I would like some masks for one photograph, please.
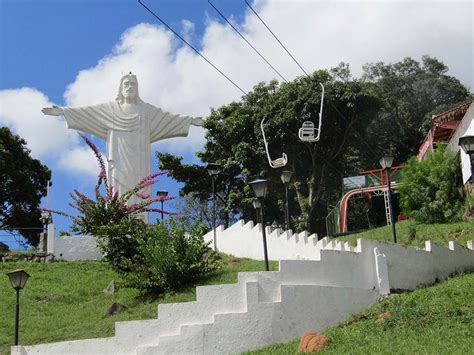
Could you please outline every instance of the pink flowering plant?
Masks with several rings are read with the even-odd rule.
[[[73,201],[70,205],[79,212],[79,216],[73,216],[59,211],[47,210],[47,211],[69,217],[73,220],[71,231],[86,234],[97,235],[97,231],[101,226],[113,224],[118,224],[124,219],[139,219],[140,213],[153,212],[162,212],[166,214],[174,214],[157,208],[152,208],[153,203],[172,199],[175,197],[160,197],[154,198],[142,192],[157,182],[157,177],[166,174],[166,172],[160,172],[154,173],[144,178],[133,188],[120,196],[108,179],[106,172],[106,167],[102,156],[99,150],[92,141],[83,135],[79,135],[93,151],[98,162],[100,169],[97,183],[95,187],[95,198],[89,198],[77,190],[70,194]],[[134,196],[138,202],[133,204],[127,205],[127,201]]]

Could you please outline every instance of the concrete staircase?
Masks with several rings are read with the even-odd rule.
[[[472,241],[466,248],[450,242],[450,249],[442,248],[428,241],[424,250],[374,241],[359,240],[356,248],[326,240],[314,246],[315,260],[281,260],[278,272],[259,272],[239,273],[237,284],[196,287],[196,301],[176,304],[159,304],[158,309],[158,318],[153,320],[117,322],[115,336],[110,338],[91,339],[27,346],[12,347],[12,354],[219,354],[236,353],[294,339],[307,331],[320,331],[339,322],[352,313],[363,310],[394,289],[411,289],[423,284],[430,284],[453,273],[474,270],[474,254]]]

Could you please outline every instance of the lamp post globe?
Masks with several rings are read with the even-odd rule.
[[[472,135],[465,135],[461,137],[460,137],[458,142],[461,147],[465,153],[472,156],[474,153],[474,136]]]
[[[394,159],[394,157],[389,155],[384,155],[379,161],[379,163],[382,167],[382,169],[390,169],[392,166]]]
[[[165,221],[164,220],[164,203],[165,199],[168,195],[168,191],[164,190],[158,190],[156,194],[160,199],[161,205],[161,222]]]
[[[267,179],[260,179],[262,178],[251,181],[250,184],[257,198],[265,198],[267,193],[268,182]]]
[[[20,304],[20,300],[19,296],[20,294],[20,290],[24,288],[28,279],[31,276],[27,272],[21,269],[19,269],[6,273],[9,278],[12,286],[16,292],[16,301],[15,324],[15,345],[18,345],[19,331],[19,320]]]
[[[464,152],[470,157],[471,173],[470,179],[471,183],[474,182],[474,136],[472,135],[465,135],[459,138],[459,145]]]

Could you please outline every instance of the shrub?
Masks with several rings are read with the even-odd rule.
[[[146,224],[141,220],[133,218],[124,218],[117,223],[98,227],[97,232],[97,244],[104,256],[104,260],[120,275],[125,275],[131,270],[131,266],[138,257],[139,253],[139,240],[146,235]]]
[[[402,182],[399,188],[401,209],[405,213],[420,223],[443,223],[457,221],[460,217],[463,203],[457,187],[461,185],[461,175],[459,157],[457,154],[448,151],[443,148],[439,148],[433,153],[428,156],[425,160],[417,161],[415,157],[411,158],[404,166],[402,172]]]
[[[197,223],[192,229],[189,235],[184,235],[184,229],[172,220],[168,227],[164,224],[150,225],[145,228],[145,233],[138,236],[138,252],[133,259],[130,272],[125,277],[126,281],[143,293],[159,294],[165,291],[176,289],[216,272],[220,267],[217,254],[208,248],[208,243],[204,243],[202,236],[206,227],[201,223]]]
[[[143,191],[157,182],[157,177],[167,173],[163,172],[154,173],[141,180],[135,187],[124,193],[120,196],[108,180],[104,161],[100,152],[96,146],[86,137],[82,135],[80,136],[93,151],[96,157],[100,170],[97,183],[95,187],[95,198],[90,198],[81,193],[77,190],[70,194],[73,202],[69,204],[79,212],[79,216],[73,216],[60,211],[45,209],[45,211],[62,215],[72,219],[72,231],[84,234],[97,235],[100,228],[107,225],[120,224],[122,220],[138,219],[142,213],[150,212],[154,211],[169,214],[174,214],[150,207],[155,202],[173,199],[173,197],[164,197],[152,198],[151,196],[143,194]],[[127,201],[133,197],[140,202],[132,204],[127,204]]]

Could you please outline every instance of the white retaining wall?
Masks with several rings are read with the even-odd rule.
[[[61,236],[55,237],[54,232],[54,225],[48,225],[47,253],[53,253],[57,260],[99,260],[102,258],[102,254],[97,246],[97,241],[95,237],[91,236]]]
[[[254,225],[253,221],[247,222],[240,220],[225,230],[223,226],[216,227],[216,242],[218,250],[235,256],[246,257],[258,260],[263,260],[263,245],[261,224]],[[323,242],[318,245],[318,238],[316,234],[309,235],[309,232],[293,233],[291,230],[285,231],[276,228],[272,233],[271,228],[267,226],[266,232],[268,256],[270,260],[293,259],[319,260],[319,251]],[[210,242],[213,246],[213,232],[212,230],[204,236],[205,241]]]
[[[279,272],[257,272],[239,273],[237,284],[196,287],[196,301],[176,304],[159,304],[158,309],[158,318],[153,320],[117,322],[115,336],[110,338],[80,340],[30,346],[12,347],[12,354],[219,354],[234,353],[258,348],[275,343],[288,341],[302,335],[305,331],[320,331],[339,322],[352,313],[363,310],[394,289],[410,289],[442,279],[456,272],[474,271],[474,259],[473,242],[468,243],[468,249],[451,242],[448,250],[427,241],[425,250],[369,240],[359,240],[356,248],[350,248],[346,243],[322,241],[325,249],[318,249],[318,260],[280,260]]]

